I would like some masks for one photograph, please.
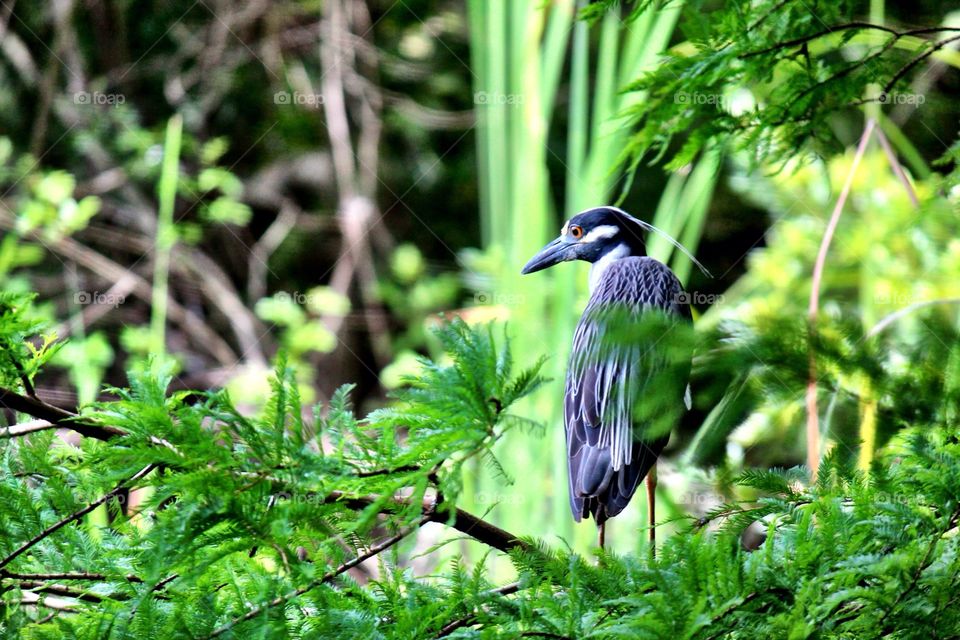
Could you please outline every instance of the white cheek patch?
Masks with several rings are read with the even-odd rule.
[[[589,232],[581,241],[584,243],[590,243],[598,240],[611,238],[619,232],[619,227],[612,225],[600,225]]]
[[[565,222],[560,232],[560,235],[563,236],[567,234],[569,222]]]
[[[630,255],[629,247],[625,244],[621,243],[613,249],[609,251],[591,265],[589,280],[589,287],[591,294],[596,289],[605,272],[614,262]]]

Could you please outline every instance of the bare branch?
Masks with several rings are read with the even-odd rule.
[[[45,402],[37,398],[31,398],[0,387],[0,408],[5,408],[27,414],[39,419],[47,421],[58,427],[69,429],[88,437],[93,437],[104,441],[126,433],[114,427],[99,425],[82,419],[75,414]],[[5,435],[24,435],[8,433]]]
[[[508,552],[514,549],[532,550],[531,545],[512,534],[476,516],[458,508],[453,514],[437,511],[434,500],[428,499],[423,502],[423,512],[431,521],[447,525],[487,545],[504,552]],[[374,495],[360,496],[352,496],[339,491],[333,491],[326,498],[327,503],[342,503],[353,509],[362,509],[382,500],[381,496]],[[408,502],[401,498],[394,498],[391,502],[396,506],[408,506]]]
[[[58,426],[46,420],[34,420],[27,422],[21,423],[0,429],[0,438],[6,438],[17,437],[54,428]]]

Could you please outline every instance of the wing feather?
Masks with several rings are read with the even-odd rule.
[[[576,328],[566,381],[564,410],[568,459],[570,506],[576,521],[591,515],[600,523],[622,511],[666,444],[669,434],[653,439],[643,437],[644,424],[636,424],[634,407],[644,395],[667,388],[671,397],[666,400],[682,405],[690,367],[682,373],[682,380],[673,381],[665,387],[652,384],[666,369],[664,358],[653,343],[610,344],[601,312],[614,307],[627,309],[627,318],[638,320],[645,311],[655,307],[689,323],[690,312],[680,283],[669,268],[652,258],[629,257],[612,263],[597,285]]]

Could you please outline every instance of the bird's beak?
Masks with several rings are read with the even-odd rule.
[[[521,274],[529,274],[552,266],[560,262],[575,259],[569,250],[571,245],[564,241],[562,237],[558,237],[540,250],[522,269]]]

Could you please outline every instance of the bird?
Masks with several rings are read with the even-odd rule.
[[[580,212],[564,223],[559,236],[541,249],[522,269],[521,274],[533,273],[566,261],[581,260],[591,263],[589,278],[590,297],[575,330],[565,379],[563,410],[566,439],[570,508],[576,522],[591,516],[598,526],[599,546],[604,548],[606,520],[619,514],[632,499],[641,478],[647,477],[649,532],[652,551],[655,543],[654,495],[656,484],[656,461],[667,444],[672,423],[692,404],[688,382],[693,351],[689,339],[671,347],[672,328],[692,325],[690,298],[671,268],[647,255],[643,232],[652,231],[663,235],[709,276],[708,272],[681,244],[657,228],[614,206],[602,206]],[[655,318],[663,322],[658,331],[643,330],[642,324]]]

